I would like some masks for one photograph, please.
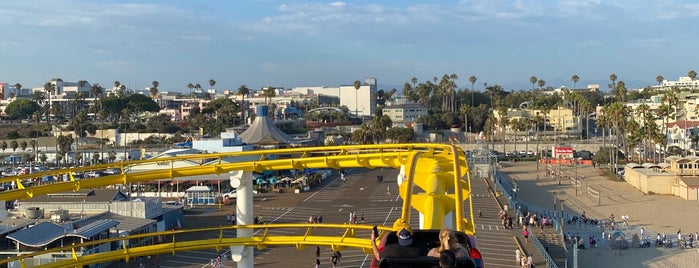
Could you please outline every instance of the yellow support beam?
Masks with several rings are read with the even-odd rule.
[[[401,217],[390,226],[379,226],[382,237],[387,231],[398,230],[408,223],[413,208],[424,214],[424,228],[437,229],[444,225],[445,215],[453,213],[455,230],[475,234],[472,208],[469,170],[463,151],[452,144],[411,144],[382,144],[293,148],[214,154],[203,154],[123,162],[84,167],[56,170],[5,178],[0,178],[0,182],[16,181],[17,189],[0,193],[0,200],[24,199],[52,193],[162,179],[225,173],[238,170],[249,171],[281,170],[315,168],[373,168],[380,167],[399,168],[404,167],[405,179],[398,189],[398,193],[403,200]],[[356,230],[370,230],[372,226],[361,225],[313,224],[272,224],[264,225],[230,226],[224,227],[173,231],[86,242],[79,245],[57,248],[7,259],[0,260],[0,264],[18,260],[24,265],[23,259],[56,251],[73,251],[73,259],[50,264],[40,267],[64,267],[118,260],[147,255],[169,253],[175,254],[179,251],[214,248],[218,249],[233,245],[254,246],[260,249],[269,246],[295,246],[300,249],[308,245],[331,246],[335,251],[346,247],[362,249],[366,254],[372,252],[368,238],[355,238]],[[172,242],[135,247],[127,247],[122,250],[79,256],[74,253],[76,247],[159,235],[172,236]],[[234,228],[262,228],[265,232],[260,236],[241,238],[225,238],[222,230]],[[218,238],[189,241],[175,241],[176,235],[187,232],[215,231],[219,232]],[[73,173],[116,168],[122,170],[122,174],[79,180],[73,178]],[[61,177],[67,173],[70,180],[41,185],[24,185],[23,180],[48,176]],[[269,236],[268,231],[274,228],[306,228],[305,234],[297,236]],[[344,230],[336,236],[313,236],[314,228],[335,228]],[[185,160],[213,163],[209,165],[176,167],[175,163]],[[227,157],[248,157],[253,161],[226,162]],[[138,171],[133,167],[152,165],[156,168],[150,170]],[[275,155],[293,156],[291,159],[270,159]],[[468,207],[464,207],[464,202],[469,202]]]

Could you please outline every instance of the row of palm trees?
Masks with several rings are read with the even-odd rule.
[[[627,91],[623,81],[615,81],[619,78],[613,73],[609,75],[610,82],[609,87],[615,96],[615,101],[604,106],[597,122],[598,127],[605,129],[604,134],[615,135],[615,143],[610,145],[610,163],[618,163],[618,152],[617,145],[621,145],[624,155],[629,158],[629,148],[643,148],[642,153],[639,154],[638,161],[643,162],[648,151],[652,152],[654,160],[659,158],[657,147],[664,151],[667,145],[668,122],[671,115],[678,116],[676,108],[679,102],[677,95],[681,92],[679,88],[672,88],[664,91],[662,102],[658,110],[652,111],[648,105],[642,103],[633,112],[625,104]],[[663,127],[658,127],[655,118],[663,118],[664,122]],[[695,70],[689,70],[688,75],[693,81],[696,77]],[[694,135],[690,138],[695,145],[699,141],[699,135]],[[662,75],[657,75],[656,80],[659,85],[665,80]],[[610,165],[612,173],[614,166]],[[688,116],[685,111],[684,117]]]

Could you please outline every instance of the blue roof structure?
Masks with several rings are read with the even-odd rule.
[[[90,239],[94,236],[119,224],[119,222],[114,220],[105,219],[93,222],[77,229],[71,229],[48,222],[43,222],[29,228],[15,232],[7,236],[7,238],[16,241],[17,243],[32,247],[43,247],[61,238],[71,236],[86,239]]]

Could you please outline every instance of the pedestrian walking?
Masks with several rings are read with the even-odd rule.
[[[320,255],[320,247],[318,246],[316,247],[316,251],[315,253],[316,259],[319,259]]]
[[[524,227],[523,230],[523,235],[525,239],[525,242],[528,243],[528,241],[529,233],[528,228]]]
[[[390,196],[391,195],[391,191],[390,186],[387,186],[387,196]]]
[[[515,252],[515,260],[516,264],[520,264],[521,262],[521,252],[519,248],[517,248]]]
[[[330,260],[333,266],[333,268],[336,268],[338,261],[339,257],[338,256],[338,252],[333,252],[333,253]]]
[[[360,219],[362,224],[366,223],[365,222],[365,219],[364,214],[362,211]]]

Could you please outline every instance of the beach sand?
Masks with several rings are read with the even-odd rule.
[[[566,214],[574,213],[581,214],[585,212],[588,218],[607,219],[613,212],[618,227],[630,242],[632,234],[640,234],[641,226],[654,243],[657,233],[664,233],[673,240],[673,248],[629,248],[621,251],[610,249],[608,241],[600,241],[598,248],[579,250],[578,267],[699,267],[699,241],[694,242],[695,248],[681,249],[677,244],[677,231],[681,229],[683,234],[699,232],[699,202],[685,200],[675,196],[659,195],[645,195],[624,181],[613,181],[599,175],[602,171],[589,165],[578,165],[577,174],[585,179],[577,194],[570,180],[562,180],[560,187],[558,178],[545,178],[543,164],[539,168],[538,174],[536,162],[507,162],[501,170],[504,174],[504,178],[515,179],[519,189],[518,198],[534,208],[553,210],[554,195],[559,199],[564,199]],[[581,226],[565,224],[565,232],[579,233],[585,240],[590,235],[601,237],[601,230],[596,226]],[[601,191],[601,201],[589,196],[585,190],[588,185]],[[568,176],[575,176],[575,167],[563,165],[563,172]],[[629,216],[629,226],[625,227],[620,224],[622,214]],[[559,204],[556,210],[560,210]]]

